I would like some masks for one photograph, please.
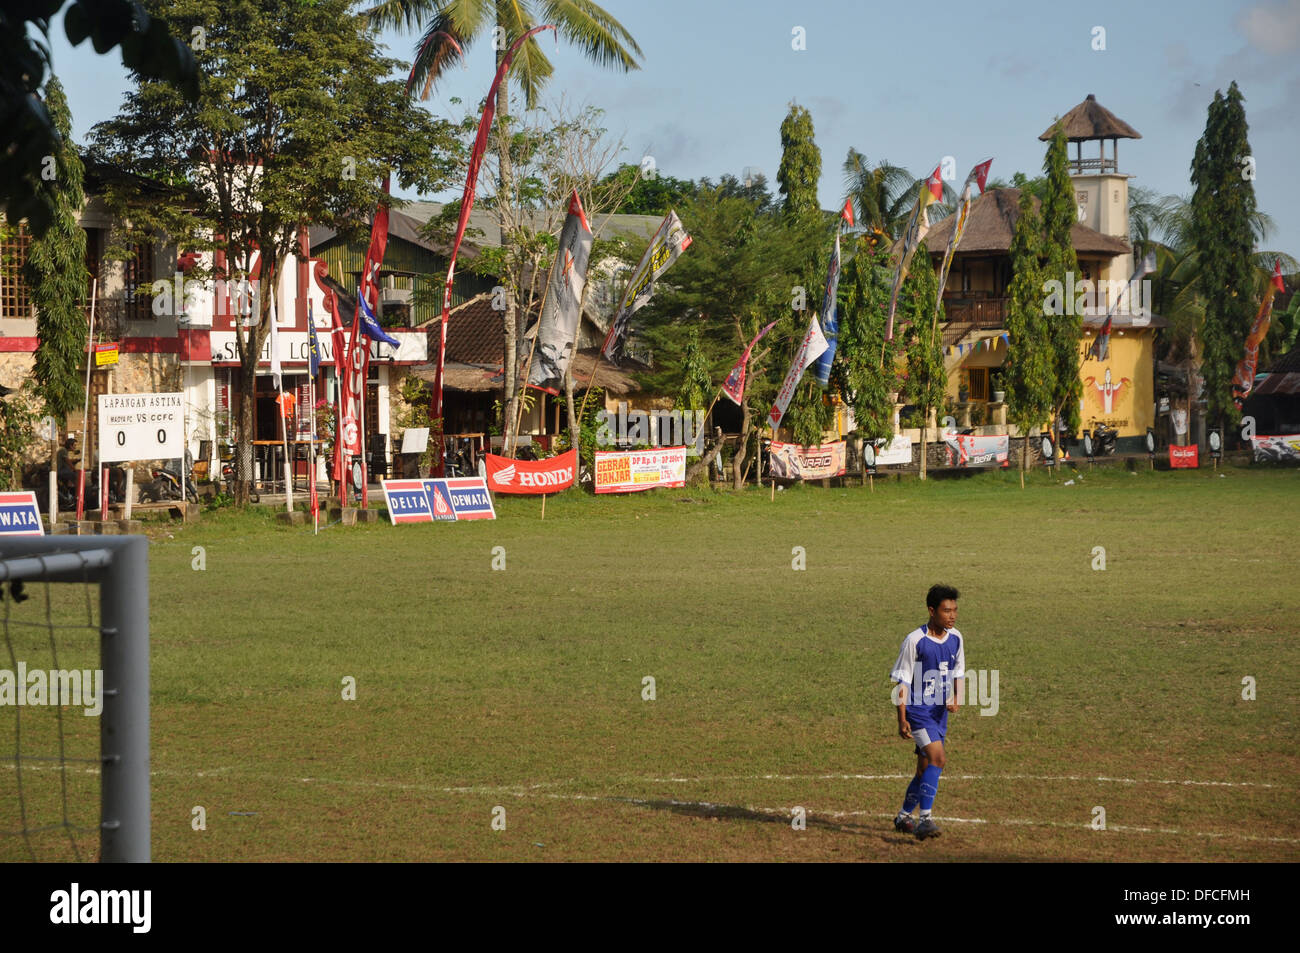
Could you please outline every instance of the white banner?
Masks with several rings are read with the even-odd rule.
[[[183,457],[183,428],[184,402],[182,393],[158,393],[154,394],[107,394],[98,396],[98,423],[99,457],[102,462],[179,459]]]
[[[815,314],[811,320],[809,328],[802,341],[768,416],[768,423],[775,435],[793,396],[794,390],[807,367],[828,349],[829,345],[823,334]]]
[[[400,342],[398,350],[386,343],[368,339],[371,360],[398,363],[428,363],[428,338],[424,331],[412,333],[396,329],[384,329]],[[280,360],[284,364],[308,364],[310,353],[310,335],[306,332],[291,332],[279,331],[277,335]],[[209,333],[211,360],[213,364],[234,364],[239,362],[235,331],[213,331]],[[318,342],[322,365],[335,365],[333,335],[318,328]],[[269,334],[259,358],[259,364],[270,364],[270,341]]]
[[[661,487],[683,487],[685,478],[687,447],[631,451],[596,451],[595,456],[595,493],[632,492]]]
[[[875,460],[876,466],[895,465],[910,465],[912,461],[912,450],[913,440],[901,434],[895,434],[888,446],[877,447]]]

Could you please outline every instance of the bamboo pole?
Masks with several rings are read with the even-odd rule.
[[[81,458],[78,469],[77,506],[76,512],[78,521],[82,520],[84,512],[85,470],[87,459],[88,445],[87,440],[88,430],[91,368],[91,350],[93,346],[97,293],[97,277],[92,282],[92,295],[90,319],[86,356],[86,376],[83,418],[83,433]]]

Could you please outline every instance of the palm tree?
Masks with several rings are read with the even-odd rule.
[[[858,226],[873,230],[879,230],[894,235],[910,213],[917,180],[905,169],[882,160],[871,166],[869,158],[854,148],[850,148],[843,166],[847,196],[852,202]]]
[[[541,23],[554,25],[559,35],[578,46],[592,62],[626,71],[638,69],[641,50],[629,32],[612,15],[591,0],[381,0],[364,14],[376,27],[391,27],[405,31],[423,31],[417,47],[409,85],[426,97],[433,82],[461,59],[464,50],[485,33],[493,42],[498,67],[513,41]],[[533,108],[553,68],[535,39],[527,40],[515,56],[511,77],[498,89],[496,114],[499,130],[508,128],[510,79],[522,90],[526,108]],[[506,281],[505,348],[506,439],[510,446],[516,407],[517,344],[526,329],[526,315],[517,315],[516,292]],[[496,140],[498,163],[497,195],[503,199],[511,194],[512,179],[508,137],[500,134]],[[507,232],[505,208],[498,213],[503,239]]]
[[[870,231],[885,233],[894,239],[902,236],[923,180],[915,177],[905,169],[883,159],[872,166],[867,156],[850,147],[844,165],[846,195],[853,205],[856,224]],[[928,206],[927,217],[932,224],[950,215],[956,207],[959,197],[953,188],[944,181],[942,199]]]
[[[1150,250],[1156,253],[1156,271],[1152,276],[1152,311],[1169,321],[1168,331],[1160,336],[1156,357],[1165,362],[1182,366],[1188,385],[1188,394],[1178,394],[1179,402],[1188,413],[1199,389],[1197,369],[1201,360],[1199,335],[1205,316],[1205,305],[1200,286],[1200,263],[1195,247],[1190,200],[1186,196],[1159,195],[1152,190],[1134,186],[1130,190],[1130,241],[1133,247],[1135,261],[1140,261]],[[1281,259],[1284,271],[1297,269],[1295,259],[1283,253],[1261,250],[1254,254],[1258,296],[1262,297],[1273,272],[1274,262]],[[1283,353],[1288,345],[1291,325],[1277,321],[1260,350],[1261,367],[1273,353]],[[1258,210],[1252,222],[1252,229],[1258,241],[1264,240],[1274,227],[1271,217]]]

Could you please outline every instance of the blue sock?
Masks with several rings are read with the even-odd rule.
[[[915,810],[920,799],[920,793],[921,777],[914,775],[906,791],[905,799],[902,807],[900,811],[900,815],[909,815]]]
[[[937,786],[942,769],[930,764],[924,770],[920,780],[919,790],[921,815],[926,817],[930,814],[937,791]]]

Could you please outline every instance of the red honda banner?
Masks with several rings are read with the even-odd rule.
[[[1185,446],[1169,445],[1169,459],[1171,468],[1199,468],[1198,457],[1199,446],[1195,445]]]
[[[518,460],[499,456],[490,453],[486,455],[487,483],[489,489],[497,493],[535,495],[555,493],[571,487],[575,480],[577,461],[576,449],[541,461]]]

